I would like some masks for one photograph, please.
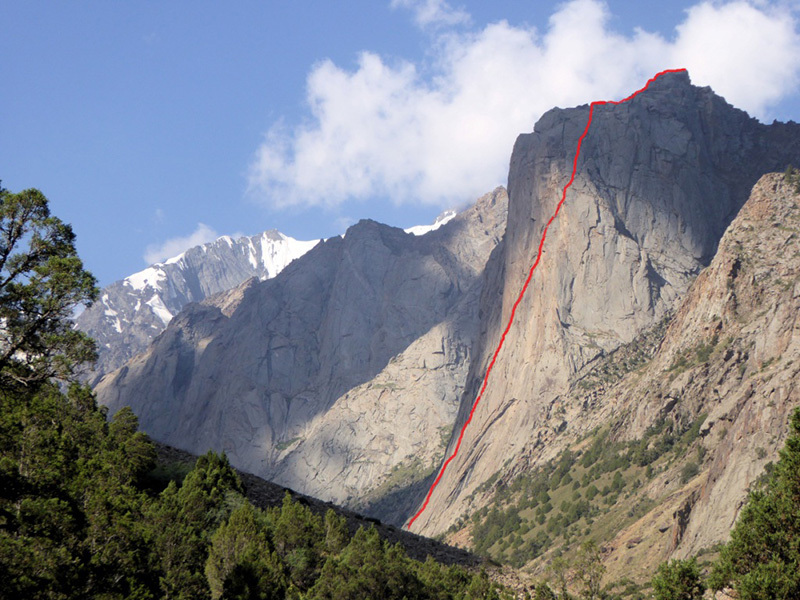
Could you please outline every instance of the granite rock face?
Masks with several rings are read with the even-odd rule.
[[[555,400],[568,392],[572,381],[607,353],[630,341],[675,309],[702,268],[710,263],[720,239],[761,175],[800,162],[800,128],[794,123],[762,125],[706,88],[693,87],[686,72],[661,76],[648,89],[625,104],[597,106],[578,161],[576,177],[561,212],[549,230],[542,257],[490,377],[485,394],[468,428],[458,456],[453,460],[412,531],[430,535],[441,533],[473,507],[470,500],[479,485],[530,450],[532,440],[580,423],[564,423],[549,412]],[[481,303],[481,330],[454,430],[459,432],[475,400],[489,362],[536,255],[544,225],[553,213],[570,174],[577,141],[587,122],[589,106],[554,110],[543,115],[532,133],[518,137],[510,165],[508,226],[504,240],[488,263]],[[542,444],[534,460],[546,460],[560,452],[559,444]],[[446,455],[451,455],[456,439],[451,439]]]
[[[484,265],[506,226],[507,195],[501,187],[435,230],[419,236],[370,221],[362,221],[339,237],[322,242],[271,280],[252,279],[233,290],[185,307],[146,351],[119,370],[104,377],[96,387],[99,401],[114,411],[129,404],[139,417],[142,429],[157,440],[192,452],[225,451],[238,467],[327,500],[356,504],[380,485],[391,489],[393,469],[413,462],[415,473],[428,473],[442,456],[442,433],[451,427],[465,380],[476,333],[477,315]]]
[[[639,483],[627,487],[612,501],[608,514],[598,511],[594,539],[601,545],[608,581],[628,578],[638,582],[649,581],[657,564],[672,558],[686,558],[726,541],[750,491],[770,461],[775,462],[787,436],[789,415],[800,403],[800,249],[800,186],[777,173],[761,177],[747,202],[726,231],[711,264],[698,275],[674,312],[653,328],[609,354],[571,381],[568,391],[554,399],[546,409],[546,415],[514,462],[501,468],[497,489],[508,489],[516,477],[543,467],[543,458],[568,449],[580,456],[600,429],[608,433],[604,443],[628,442],[652,452],[647,472],[638,458],[630,461]],[[542,573],[563,541],[558,539],[525,565],[528,571]],[[652,433],[659,423],[679,438],[674,447],[664,446]],[[451,536],[450,541],[469,546],[469,524]],[[475,508],[492,503],[492,491],[477,493]],[[583,541],[579,535],[571,540],[573,551]]]
[[[680,464],[656,477],[643,492],[654,498],[665,497],[660,520],[644,519],[634,526],[643,540],[637,551],[650,546],[661,561],[669,557],[685,558],[726,540],[751,487],[769,461],[776,461],[787,434],[789,415],[800,403],[800,254],[800,194],[795,182],[787,182],[782,174],[769,174],[760,179],[748,200],[723,237],[711,265],[698,276],[669,325],[656,357],[635,377],[629,377],[605,393],[600,405],[600,419],[622,418],[617,428],[620,438],[639,439],[656,417],[668,416],[675,422],[690,422],[705,414],[700,434],[703,457],[698,475],[684,483],[678,475]],[[624,544],[626,531],[611,546],[609,565],[623,571],[632,551]],[[661,528],[668,527],[666,536],[650,525],[651,520]]]
[[[188,303],[201,301],[209,296],[234,288],[250,278],[267,279],[273,277],[291,262],[315,246],[319,241],[298,241],[275,230],[270,230],[258,235],[234,239],[226,235],[213,242],[192,248],[181,254],[162,263],[155,264],[142,271],[104,288],[98,301],[83,312],[76,320],[76,327],[98,341],[98,361],[88,379],[95,384],[103,375],[120,367],[135,355],[146,350],[149,345],[165,328],[171,319]]]

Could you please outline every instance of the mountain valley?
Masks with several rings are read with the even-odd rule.
[[[786,440],[790,411],[799,404],[800,266],[798,255],[800,205],[789,165],[800,165],[800,126],[794,123],[761,124],[682,73],[664,74],[628,103],[598,107],[577,163],[577,174],[561,213],[551,226],[542,256],[463,441],[410,531],[465,547],[540,577],[558,556],[574,557],[585,538],[600,544],[608,579],[648,580],[657,564],[669,559],[712,553],[725,541],[748,495]],[[224,451],[234,466],[298,491],[402,527],[417,513],[445,459],[451,456],[538,249],[543,227],[555,208],[590,109],[551,109],[514,145],[507,184],[420,236],[371,221],[358,222],[341,237],[286,246],[279,266],[253,273],[242,267],[254,255],[225,240],[217,241],[219,257],[206,267],[199,249],[185,253],[199,275],[152,274],[147,293],[162,299],[170,318],[161,318],[153,300],[141,318],[147,335],[129,334],[125,355],[109,337],[110,352],[94,384],[98,399],[112,413],[130,405],[148,436],[189,452]],[[133,286],[121,282],[78,321],[87,333],[123,311],[133,323],[141,299],[115,300]],[[164,289],[181,303],[168,305]]]

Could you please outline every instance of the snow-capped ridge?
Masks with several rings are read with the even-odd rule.
[[[100,356],[96,370],[97,378],[121,365],[147,347],[150,343],[188,303],[200,301],[211,295],[230,289],[253,277],[263,280],[274,277],[293,261],[318,244],[319,240],[297,240],[273,229],[251,236],[222,236],[211,242],[190,248],[175,256],[151,265],[103,289],[102,300],[76,317],[76,326],[99,341]]]
[[[161,283],[166,280],[166,275],[164,271],[160,266],[166,263],[157,263],[145,269],[129,276],[122,280],[122,284],[131,287],[137,291],[142,291],[148,287],[155,288],[159,288]]]
[[[146,348],[150,343],[188,303],[200,301],[211,295],[230,289],[253,277],[263,280],[275,277],[294,260],[302,256],[318,244],[321,240],[298,240],[275,229],[269,229],[253,236],[237,235],[224,235],[211,242],[191,248],[128,276],[104,289],[102,301],[75,318],[77,326],[99,341],[100,358],[97,364],[97,377],[115,369]],[[457,213],[452,209],[439,214],[433,224],[415,226],[404,230],[408,233],[419,236],[435,230],[449,222]]]
[[[458,213],[454,210],[447,210],[440,214],[431,225],[423,225],[413,226],[403,230],[406,232],[418,236],[425,234],[438,229],[454,218]]]

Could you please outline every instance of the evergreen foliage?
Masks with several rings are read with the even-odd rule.
[[[557,600],[557,597],[554,591],[550,588],[548,584],[544,582],[541,582],[536,585],[534,589],[533,600]]]
[[[600,549],[593,540],[588,540],[581,545],[577,555],[574,568],[574,577],[580,587],[581,593],[581,598],[588,600],[597,600],[601,597],[602,587],[601,582],[606,569],[602,561]]]
[[[123,411],[109,423],[96,405],[90,390],[74,384],[65,395],[51,383],[32,393],[0,391],[0,560],[0,585],[11,597],[38,598],[94,597],[103,592],[109,597],[148,597],[147,564],[149,551],[145,538],[143,510],[148,497],[137,485],[155,460],[152,445],[140,434],[130,430],[130,414]]]
[[[84,269],[75,249],[75,237],[71,227],[50,214],[47,198],[35,188],[12,194],[0,186],[0,385],[5,391],[18,386],[28,387],[45,382],[53,377],[70,378],[77,366],[95,357],[95,344],[90,338],[73,328],[69,318],[76,305],[93,302],[98,292],[94,277]]]
[[[651,582],[653,588],[655,600],[698,600],[702,598],[705,591],[705,586],[701,579],[700,570],[695,557],[688,560],[675,559],[661,564]]]
[[[788,165],[784,173],[784,179],[786,183],[794,187],[794,191],[797,193],[800,193],[800,170],[799,170],[791,165]]]
[[[711,588],[719,589],[730,584],[736,590],[742,600],[761,598],[787,599],[800,597],[800,407],[793,412],[790,427],[790,434],[780,454],[780,459],[769,475],[765,488],[753,491],[732,532],[730,540],[722,550],[709,581]]]
[[[502,480],[499,472],[487,481],[488,486],[478,491],[494,490],[492,501],[471,516],[471,533],[474,551],[519,568],[528,562],[558,548],[572,556],[577,554],[581,541],[590,537],[603,543],[622,521],[634,522],[653,506],[654,501],[641,492],[642,480],[652,477],[654,466],[663,468],[670,460],[683,458],[690,447],[695,446],[705,415],[699,415],[694,422],[677,423],[668,418],[661,419],[648,429],[641,439],[623,442],[610,440],[609,429],[597,429],[574,448],[566,450],[546,464],[518,475],[509,481]],[[681,472],[686,482],[699,472],[699,462],[691,462]],[[619,506],[621,497],[625,502],[623,507]]]
[[[268,522],[264,514],[256,510],[248,503],[244,503],[231,514],[229,520],[218,528],[212,537],[210,550],[205,566],[205,572],[212,599],[216,600],[223,596],[230,598],[257,598],[267,600],[284,597],[288,586],[281,562],[272,545]]]

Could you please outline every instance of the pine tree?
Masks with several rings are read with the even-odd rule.
[[[340,556],[328,558],[323,567],[320,576],[308,595],[309,600],[346,600],[353,599],[412,600],[423,597],[424,586],[410,567],[400,546],[390,546],[382,541],[374,527],[368,529],[360,528]]]
[[[416,570],[417,575],[424,585],[429,597],[436,600],[461,600],[465,597],[463,591],[471,583],[473,576],[460,567],[455,565],[444,567],[436,561],[429,555],[425,562],[418,566]]]
[[[12,194],[0,186],[0,389],[7,391],[19,387],[29,388],[55,377],[69,379],[80,365],[96,358],[94,341],[72,327],[70,316],[76,306],[92,302],[98,294],[95,278],[84,267],[75,250],[75,237],[70,226],[51,215],[47,199],[35,188]]]
[[[217,528],[227,517],[227,507],[231,494],[243,492],[241,482],[225,456],[210,452],[198,458],[194,468],[186,477],[180,488],[172,481],[161,494],[158,503],[153,503],[148,512],[149,530],[161,573],[161,590],[166,598],[209,598],[210,593],[205,574],[205,568],[211,536]]]
[[[602,562],[602,558],[599,547],[594,541],[588,540],[581,545],[578,552],[575,563],[575,578],[581,585],[581,597],[587,600],[596,600],[600,597],[602,588],[601,581],[606,569]]]
[[[743,600],[766,598],[787,599],[800,597],[800,407],[791,416],[790,434],[780,454],[780,459],[769,477],[765,488],[752,492],[731,535],[731,539],[721,552],[720,557],[714,567],[709,583],[712,588],[718,589],[731,584]]]
[[[221,598],[257,598],[261,600],[270,600],[286,597],[287,582],[280,559],[275,552],[269,534],[269,527],[263,514],[247,502],[232,512],[227,522],[220,526],[212,537],[208,558],[205,567],[205,572],[213,600]]]
[[[282,507],[272,511],[274,526],[274,538],[277,551],[289,568],[290,578],[299,589],[306,590],[311,586],[318,576],[321,567],[323,544],[325,540],[325,530],[321,519],[300,503],[293,501],[287,491],[284,497]]]
[[[701,580],[700,571],[696,558],[692,557],[689,561],[676,559],[661,564],[651,582],[654,592],[654,600],[698,600],[704,597],[705,587]]]
[[[324,525],[325,529],[325,546],[326,552],[330,555],[335,555],[340,553],[348,544],[350,537],[347,530],[346,520],[341,516],[337,515],[333,509],[328,509],[325,515]]]
[[[533,600],[556,600],[556,594],[549,586],[546,582],[539,582],[535,587],[534,591]]]
[[[147,497],[133,484],[152,463],[132,459],[127,450],[136,448],[140,457],[148,454],[149,442],[135,433],[135,420],[130,424],[136,443],[131,442],[127,426],[110,435],[115,423],[109,425],[88,389],[74,384],[65,396],[55,385],[44,384],[35,392],[18,391],[0,394],[0,432],[0,464],[2,468],[0,498],[0,584],[11,597],[39,598],[62,597],[93,597],[101,593],[107,598],[149,598],[157,589],[148,565],[149,550],[144,542],[142,510]]]

